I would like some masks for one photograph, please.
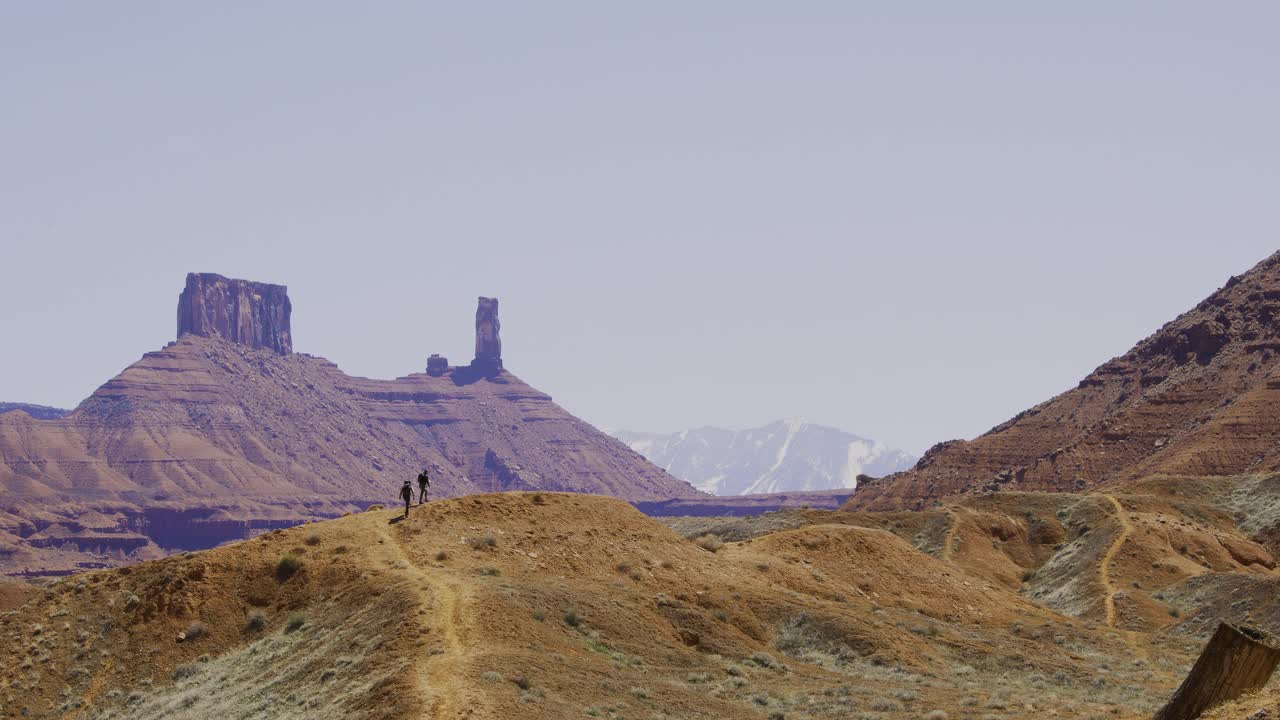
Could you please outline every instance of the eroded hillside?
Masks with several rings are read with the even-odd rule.
[[[146,718],[249,717],[452,718],[678,717],[682,718],[915,717],[943,708],[953,717],[1024,716],[1049,707],[1065,718],[1147,713],[1179,680],[1196,649],[1192,640],[1161,640],[1158,652],[1144,633],[1125,634],[1039,606],[1002,582],[917,550],[890,531],[835,522],[812,523],[724,545],[687,539],[614,499],[554,493],[513,493],[459,498],[416,507],[407,521],[383,509],[275,532],[225,547],[66,578],[0,618],[0,664],[5,717]]]

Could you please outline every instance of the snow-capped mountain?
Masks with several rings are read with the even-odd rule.
[[[700,490],[718,495],[737,495],[809,490],[825,490],[855,487],[858,473],[877,477],[910,468],[917,459],[906,453],[838,429],[797,420],[784,420],[753,429],[733,430],[710,427],[665,434],[618,430],[611,433],[667,472],[692,484]]]

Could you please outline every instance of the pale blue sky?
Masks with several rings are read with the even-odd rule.
[[[295,348],[330,358],[352,373],[386,378],[420,369],[430,351],[470,359],[475,296],[500,296],[506,366],[594,424],[656,431],[710,423],[738,427],[802,415],[919,452],[937,440],[971,436],[1056,393],[1279,247],[1280,5],[1267,2],[952,3],[732,2],[542,3],[6,3],[0,10],[0,332],[0,399],[71,406],[140,355],[169,341],[184,273],[198,270],[288,284],[295,307]]]

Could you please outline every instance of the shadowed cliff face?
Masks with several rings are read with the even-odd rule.
[[[270,349],[283,355],[293,351],[290,326],[291,306],[285,286],[227,278],[213,273],[189,273],[186,279],[186,285],[179,298],[177,318],[177,334],[179,338],[186,334],[217,336],[248,347]]]
[[[1103,364],[1071,390],[1022,413],[974,440],[942,442],[924,455],[915,468],[859,489],[850,502],[851,509],[917,508],[944,496],[979,490],[1015,489],[1061,491],[1083,490],[1099,484],[1156,475],[1219,476],[1276,471],[1280,465],[1280,351],[1280,256],[1278,252],[1241,276],[1231,277],[1223,288],[1122,355]]]

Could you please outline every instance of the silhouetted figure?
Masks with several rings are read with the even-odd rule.
[[[429,477],[427,471],[424,469],[417,477],[417,481],[419,489],[418,505],[426,501],[427,491],[430,485]]]
[[[404,516],[408,518],[410,505],[413,495],[412,489],[409,480],[406,479],[403,484],[400,491],[400,495],[403,499],[405,504],[405,509]]]

